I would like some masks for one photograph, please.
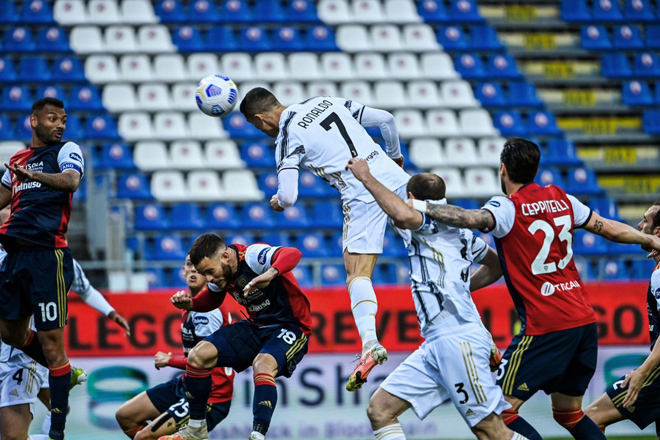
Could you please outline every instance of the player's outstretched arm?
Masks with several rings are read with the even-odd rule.
[[[400,148],[399,134],[395,119],[393,115],[387,111],[366,106],[364,106],[360,113],[358,121],[364,127],[369,127],[378,126],[385,141],[386,145],[386,152],[389,157],[402,167],[404,160]]]
[[[294,205],[298,196],[298,181],[299,173],[298,169],[290,168],[283,169],[278,172],[278,189],[277,194],[272,197],[270,203],[272,208],[277,211],[282,211],[285,209]]]
[[[481,209],[467,210],[457,206],[449,205],[441,205],[425,203],[426,207],[414,207],[439,222],[451,226],[462,228],[485,230],[492,230],[495,226],[495,222],[492,215],[488,211]],[[409,205],[412,206],[412,201],[408,200]]]
[[[268,267],[265,271],[250,281],[244,288],[244,296],[246,296],[258,289],[264,289],[276,276],[289,272],[295,268],[302,258],[302,252],[298,249],[290,247],[281,247],[275,251]]]
[[[66,192],[74,192],[78,189],[81,179],[81,174],[75,170],[68,169],[60,173],[44,173],[36,171],[28,170],[22,167],[15,167],[5,163],[5,167],[12,172],[19,181],[30,180],[36,181],[56,190]]]
[[[473,292],[482,288],[490,285],[498,280],[502,275],[502,271],[497,252],[493,249],[489,247],[486,255],[482,260],[478,262],[481,266],[471,275],[470,282],[470,291]]]
[[[388,189],[375,179],[369,170],[369,166],[366,160],[359,158],[352,158],[347,164],[346,169],[351,171],[356,177],[374,197],[376,201],[386,214],[393,220],[396,227],[404,229],[418,230],[422,225],[424,220],[422,215],[410,207],[397,195]]]
[[[642,233],[642,232],[624,223],[609,219],[604,218],[593,211],[591,217],[588,222],[584,227],[584,229],[601,236],[611,241],[628,244],[640,244],[646,250],[653,250],[660,251],[660,238],[656,236]]]

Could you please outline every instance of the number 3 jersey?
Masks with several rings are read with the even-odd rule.
[[[411,177],[391,159],[387,155],[379,145],[375,143],[360,123],[364,106],[353,101],[335,97],[316,97],[288,107],[281,115],[279,135],[276,139],[276,160],[278,172],[285,169],[298,169],[302,166],[323,179],[340,192],[342,201],[359,200],[366,202],[374,201],[373,197],[359,181],[345,167],[351,158],[356,157],[366,159],[375,178],[390,190],[394,190],[406,184]]]
[[[483,206],[494,217],[495,225],[492,230],[506,283],[520,317],[526,335],[539,335],[585,325],[595,322],[595,315],[573,259],[573,229],[586,226],[591,216],[591,210],[575,198],[554,185],[543,187],[533,183],[524,186],[509,197],[494,197]]]

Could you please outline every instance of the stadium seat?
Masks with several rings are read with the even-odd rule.
[[[428,52],[426,51],[437,52],[440,48],[437,39],[432,28],[426,24],[411,24],[404,26],[403,32],[403,41],[404,47],[407,51],[418,52]]]
[[[472,139],[466,138],[450,138],[445,141],[444,154],[446,158],[444,164],[461,167],[469,167],[477,164],[477,157],[475,144]]]
[[[335,195],[336,191],[320,178],[310,172],[305,170],[301,170],[299,175],[298,190],[299,197],[317,198]]]
[[[591,21],[592,17],[589,9],[586,0],[561,0],[560,13],[562,19],[568,22],[586,22]]]
[[[387,257],[400,258],[404,258],[408,256],[407,249],[403,246],[401,237],[397,234],[393,233],[388,230],[384,235],[383,246],[383,256]]]
[[[625,0],[624,5],[624,17],[626,21],[645,22],[651,22],[656,20],[649,0]]]
[[[457,136],[461,134],[459,125],[455,113],[451,110],[431,110],[426,113],[426,125],[429,134],[433,136],[446,137]]]
[[[154,53],[171,52],[175,51],[175,46],[173,45],[169,29],[165,26],[161,25],[144,25],[139,28],[138,37],[139,47],[141,51],[148,53]]]
[[[576,229],[574,232],[574,238],[573,245],[574,253],[578,255],[603,255],[607,254],[607,242],[603,237],[591,233],[583,229]]]
[[[118,23],[120,18],[118,6],[118,2],[111,0],[91,0],[88,5],[87,12],[87,21],[91,23],[104,25]]]
[[[385,79],[389,76],[387,68],[385,64],[385,60],[383,54],[369,52],[365,53],[357,54],[354,59],[354,62],[356,77],[361,79],[372,80]]]
[[[254,69],[250,55],[243,53],[230,53],[224,54],[221,58],[222,70],[228,76],[236,81],[244,81],[253,79],[254,75],[253,76]]]
[[[105,50],[112,53],[128,53],[137,51],[137,42],[133,27],[129,26],[109,26],[105,31],[104,35],[105,39]]]
[[[428,134],[426,125],[423,117],[420,111],[416,110],[398,110],[393,113],[397,122],[397,128],[399,129],[399,133],[402,138],[411,138],[424,136]]]
[[[562,133],[561,131],[557,126],[554,114],[550,111],[533,111],[527,114],[527,127],[529,135],[540,136],[556,136]]]
[[[384,263],[380,264],[377,264],[374,270],[373,277],[373,281],[374,285],[392,285],[397,284],[397,266],[393,263]]]
[[[302,83],[294,81],[282,81],[274,84],[273,91],[274,94],[283,105],[287,106],[300,103],[307,98],[304,94],[304,91]]]
[[[134,224],[133,226],[135,230],[166,230],[170,229],[170,223],[161,204],[151,203],[148,204],[140,205],[136,207],[135,212]]]
[[[604,194],[604,191],[598,186],[598,182],[595,174],[593,170],[589,168],[574,168],[569,171],[566,191],[573,194],[588,195],[592,195],[596,196]]]
[[[86,121],[86,137],[90,139],[115,139],[119,138],[116,121],[114,117],[110,115],[95,115],[97,116],[90,115]]]
[[[353,79],[356,77],[352,67],[351,60],[348,54],[344,53],[323,53],[321,56],[321,64],[326,78],[331,78],[336,81],[347,80]]]
[[[656,50],[660,49],[660,25],[647,25],[646,28],[646,44],[648,48]]]
[[[331,25],[335,25],[353,21],[352,13],[347,0],[322,0],[318,2],[317,10],[318,16],[320,20]]]
[[[258,184],[261,191],[269,198],[277,192],[278,188],[278,181],[277,174],[274,170],[273,172],[262,173],[258,179]]]
[[[134,110],[138,108],[137,100],[135,95],[135,91],[132,85],[120,83],[121,84],[108,84],[103,88],[102,99],[102,103],[105,108],[112,112],[118,112]]]
[[[163,202],[173,202],[191,200],[192,194],[189,194],[186,187],[183,174],[177,171],[156,171],[151,178],[151,192],[156,199]]]
[[[286,62],[283,54],[279,53],[259,53],[254,58],[254,62],[257,78],[270,81],[277,80],[284,80],[288,79],[288,73],[286,70]]]
[[[454,60],[454,66],[457,72],[465,79],[479,79],[487,77],[481,58],[479,56],[468,54],[464,54],[456,57]]]
[[[460,172],[457,168],[451,168],[442,166],[444,167],[432,169],[431,172],[439,176],[444,180],[446,187],[446,195],[450,198],[455,198],[464,197],[466,194],[466,188]]]
[[[254,18],[255,22],[272,23],[278,23],[286,21],[286,14],[280,2],[275,2],[268,0],[257,0],[254,7]]]
[[[171,143],[169,151],[170,155],[170,162],[176,167],[174,168],[186,170],[204,168],[206,164],[204,163],[201,145],[199,142],[185,140]]]
[[[643,115],[643,128],[646,133],[654,135],[660,135],[660,110],[646,110]]]
[[[623,261],[610,259],[610,260],[601,261],[601,278],[607,281],[630,281],[631,277],[630,272]]]
[[[220,20],[226,23],[254,23],[254,18],[247,1],[239,0],[228,0],[222,4],[220,15]]]
[[[408,107],[408,100],[402,82],[398,81],[380,81],[375,84],[374,88],[375,106],[381,108],[390,109]]]
[[[0,109],[4,111],[29,111],[34,100],[29,88],[26,86],[5,86],[2,91],[2,101],[0,104]]]
[[[183,2],[175,0],[161,0],[156,4],[155,11],[161,23],[175,23],[186,22],[188,19],[187,10],[183,7]]]
[[[328,287],[333,287],[345,286],[346,280],[346,273],[344,267],[340,265],[334,264],[326,264],[321,266],[321,277],[322,285]]]
[[[255,176],[250,170],[230,170],[223,173],[223,186],[225,190],[225,198],[229,200],[242,201],[262,200],[264,195],[259,189]]]
[[[480,105],[474,96],[473,91],[469,83],[461,80],[456,81],[444,81],[441,83],[440,90],[441,95],[444,106],[452,108],[460,108],[477,107]]]
[[[186,126],[186,122],[182,113],[172,112],[158,112],[154,118],[154,137],[163,140],[175,140],[188,138],[188,131]]]
[[[422,169],[428,169],[434,167],[441,166],[447,163],[447,161],[440,142],[437,138],[416,138],[411,141],[410,146],[409,158],[412,163]]]
[[[480,16],[475,0],[450,0],[449,20],[452,22],[461,23],[480,23],[485,20]]]
[[[476,200],[472,199],[455,199],[451,201],[452,206],[453,205],[458,206],[464,209],[480,209],[481,206]],[[482,235],[489,235],[487,234],[483,234],[479,236],[485,240]]]
[[[299,264],[291,271],[293,274],[300,287],[305,288],[314,286],[314,282],[312,272],[309,266],[305,265]]]
[[[186,70],[185,63],[182,56],[178,54],[173,54],[169,55],[157,55],[154,59],[154,79],[168,82],[183,81],[190,77],[190,75]]]
[[[636,54],[634,58],[634,72],[636,76],[641,77],[651,77],[656,78],[660,77],[660,59],[657,54],[648,52],[645,53]]]
[[[249,168],[275,168],[275,158],[274,151],[266,144],[262,142],[246,142],[241,145],[240,154],[241,152],[241,158]]]
[[[535,107],[542,106],[543,102],[538,98],[536,89],[533,83],[525,81],[514,81],[509,83],[509,92],[508,94],[509,104],[513,106],[528,107]]]
[[[15,124],[15,134],[17,139],[23,141],[29,142],[32,137],[32,131],[30,123],[30,116],[28,115],[17,117]],[[72,131],[71,120],[79,121],[74,115],[69,115],[67,121],[67,129],[66,133],[67,137],[70,136],[74,139],[80,139],[84,137],[82,132],[76,129],[75,125],[81,125],[75,122],[73,124],[74,126]],[[81,136],[73,136],[74,133]]]
[[[179,203],[174,205],[171,207],[170,218],[170,224],[172,229],[206,229],[206,222],[199,206],[199,205],[192,203]]]
[[[236,229],[242,224],[233,204],[225,203],[216,203],[208,206],[207,211],[206,223],[208,228],[213,229]]]
[[[144,83],[139,85],[137,91],[137,106],[140,110],[155,111],[172,108],[169,97],[169,93],[167,88],[164,84],[158,83]]]
[[[307,50],[319,52],[334,51],[340,50],[338,46],[337,46],[335,34],[333,30],[324,26],[316,26],[308,29],[304,38]]]
[[[160,267],[150,268],[145,269],[145,273],[147,278],[148,284],[149,289],[155,289],[166,288],[170,287],[169,277],[165,269]],[[153,253],[149,252],[150,256]]]
[[[494,128],[490,114],[485,109],[468,109],[459,111],[459,120],[460,130],[463,135],[477,137],[498,135],[499,134]]]
[[[12,2],[6,2],[0,10],[0,24],[12,24],[17,23],[20,19],[19,15],[16,9],[16,5]]]
[[[106,144],[101,147],[101,163],[96,165],[96,168],[124,170],[130,170],[135,169],[135,165],[133,161],[133,155],[131,147],[123,143],[113,143],[109,144]]]
[[[179,52],[186,53],[190,53],[201,52],[205,50],[206,46],[202,38],[200,31],[195,27],[188,26],[184,26],[173,30],[172,41],[177,47]]]
[[[15,136],[15,133],[10,120],[8,116],[4,115],[0,115],[0,140],[14,140]]]
[[[374,101],[369,83],[364,81],[346,81],[341,83],[340,95],[346,99],[355,101],[365,105],[371,105]],[[369,126],[367,132],[371,129]]]
[[[475,25],[471,27],[470,38],[470,47],[472,50],[483,51],[500,51],[504,49],[504,45],[500,42],[495,28],[489,25]]]
[[[87,135],[79,117],[74,114],[68,114],[67,117],[66,129],[65,136],[70,139],[84,139]],[[26,124],[29,125],[29,120],[26,119]],[[92,117],[88,117],[88,121],[92,119]]]
[[[425,109],[439,107],[442,105],[436,84],[432,81],[412,81],[407,84],[406,94],[410,102],[414,104],[417,108]]]
[[[371,50],[371,40],[365,26],[349,24],[339,26],[336,33],[336,41],[339,48],[345,52],[358,52]]]
[[[117,198],[127,199],[148,200],[153,198],[151,193],[149,184],[145,175],[141,173],[131,173],[127,174],[124,174],[119,177],[117,185]]]
[[[39,57],[28,56],[20,59],[18,66],[19,78],[24,81],[40,82],[49,81],[50,79],[50,71],[46,59]]]
[[[206,166],[215,169],[245,168],[246,164],[241,159],[235,142],[230,140],[217,140],[208,142],[205,144],[204,153],[204,162]]]
[[[239,34],[239,38],[238,41],[240,50],[253,53],[260,52],[266,52],[271,50],[272,46],[265,29],[259,26],[253,26],[242,29]]]
[[[49,28],[44,28],[40,30],[37,36],[36,47],[36,51],[49,53],[62,52],[71,52],[71,49],[69,45],[69,40],[66,33],[57,27],[53,27]]]
[[[5,83],[10,82],[15,80],[16,74],[13,63],[10,58],[2,57],[0,59],[0,81]]]
[[[588,50],[607,50],[612,48],[612,43],[605,27],[601,25],[591,25],[587,26],[583,26],[581,30],[581,37],[580,39],[582,48]],[[616,31],[615,33],[615,41],[616,39]]]
[[[449,16],[447,12],[443,1],[435,0],[425,0],[423,1],[419,1],[417,11],[424,21],[430,23],[442,23],[450,21]]]
[[[543,165],[558,166],[578,166],[582,165],[582,161],[577,156],[574,143],[566,139],[550,139],[547,143],[547,154],[542,155],[541,162]]]
[[[184,247],[182,238],[176,234],[166,234],[155,237],[153,251],[151,254],[151,259],[158,261],[174,260],[181,263],[186,257],[187,251]]]
[[[634,280],[648,280],[654,270],[656,265],[654,261],[650,259],[641,259],[637,260],[633,260],[631,270],[631,278]]]
[[[295,205],[285,209],[284,212],[275,214],[276,225],[280,229],[302,229],[310,227],[310,222],[304,205],[300,204]]]
[[[268,203],[262,202],[256,203],[247,203],[242,209],[241,223],[244,228],[249,229],[275,229],[276,225],[273,212]],[[281,215],[281,213],[277,213],[277,215]]]
[[[154,13],[154,9],[151,0],[124,0],[121,4],[121,22],[129,24],[138,24],[155,23],[159,20]]]
[[[324,81],[317,81],[308,83],[306,96],[335,96],[338,94],[336,86],[334,82]]]
[[[616,202],[612,199],[604,197],[600,197],[598,198],[593,198],[589,201],[588,205],[591,210],[606,218],[621,221],[621,217],[619,215],[617,206]]]
[[[313,224],[315,228],[329,228],[334,229],[341,228],[344,218],[341,205],[335,201],[317,201],[312,206],[312,210],[311,212]]]
[[[203,140],[218,139],[222,139],[227,137],[227,133],[223,129],[223,125],[220,118],[210,118],[206,115],[200,112],[189,113],[188,120],[188,134],[191,139]]]
[[[106,48],[101,30],[98,26],[76,26],[71,31],[69,36],[71,48],[77,53],[85,54],[96,53],[104,53]]]
[[[461,27],[453,25],[439,28],[437,32],[437,40],[445,51],[462,51],[469,48],[470,44]]]
[[[638,81],[634,81],[624,82],[622,85],[622,100],[623,104],[631,106],[639,106],[654,105],[654,99],[648,84],[644,81]]]
[[[479,159],[479,163],[495,167],[499,167],[500,163],[500,156],[503,146],[507,139],[494,137],[480,138],[478,143]]]
[[[85,74],[81,63],[78,58],[62,57],[54,60],[53,65],[53,70],[51,76],[51,80],[61,82],[73,83],[74,82],[86,81]],[[2,69],[0,66],[0,79],[2,79]],[[88,79],[93,82],[93,76]],[[116,68],[115,70],[115,76],[116,74]]]
[[[196,53],[188,56],[186,62],[186,67],[189,74],[189,80],[197,81],[201,78],[218,73],[218,60],[216,54],[206,53]]]
[[[40,0],[29,0],[24,2],[22,6],[21,17],[20,19],[22,23],[31,24],[47,24],[54,23],[53,14],[50,3]]]
[[[124,81],[141,83],[142,82],[148,82],[152,81],[154,77],[149,58],[147,55],[125,55],[121,57],[119,64],[119,77]],[[108,57],[112,59],[114,57]],[[158,58],[156,60],[157,63]]]
[[[513,79],[522,77],[521,73],[518,70],[514,58],[510,55],[503,55],[500,54],[496,55],[490,55],[488,58],[488,62],[486,71],[487,77],[492,78]]]
[[[238,233],[240,234],[228,235],[226,238],[226,243],[235,244],[249,245],[255,242],[253,235],[248,233]]]
[[[620,8],[618,0],[594,0],[592,7],[592,17],[594,21],[605,22],[614,22],[623,20],[623,16]]]
[[[303,0],[292,0],[294,1],[289,1],[286,10],[286,16],[285,21],[303,23],[315,23],[320,21],[316,12],[316,6],[313,1]]]
[[[380,0],[361,0],[361,1],[352,1],[352,15],[355,21],[367,23],[380,23],[386,21]]]
[[[221,18],[215,2],[206,0],[196,0],[190,3],[188,9],[188,18],[187,22],[192,23],[215,23]]]
[[[527,133],[527,128],[519,112],[514,110],[504,111],[496,112],[493,116],[494,127],[499,130],[500,134],[505,137],[514,137],[512,136],[524,137]]]
[[[288,56],[288,70],[292,79],[298,80],[309,81],[316,80],[321,78],[318,59],[317,55],[313,53],[295,53]]]
[[[244,116],[238,112],[234,112],[225,118],[224,128],[231,138],[246,139],[259,138],[264,137],[262,133],[251,124],[247,122]]]
[[[17,53],[28,52],[32,52],[35,47],[32,34],[30,30],[23,27],[18,27],[16,28],[7,28],[4,34],[3,43],[4,52],[13,52]]]
[[[72,107],[70,101],[65,95],[64,91],[61,86],[57,86],[41,85],[37,90],[35,97],[35,99],[40,99],[46,97],[50,97],[59,99],[65,102],[66,109],[72,110]]]
[[[269,232],[263,234],[258,241],[270,245],[274,247],[276,246],[280,246],[291,247],[291,241],[287,233],[279,232]]]
[[[479,83],[475,85],[475,96],[481,103],[485,107],[500,107],[508,105],[507,99],[500,84],[495,82],[487,82],[485,83]]]
[[[153,137],[153,129],[150,116],[146,113],[138,112],[131,112],[129,113],[123,113],[119,115],[118,131],[121,137],[128,141],[133,141],[151,138]]]
[[[64,26],[80,24],[85,23],[87,18],[86,15],[85,6],[83,0],[56,0],[53,9],[53,16],[56,22]]]
[[[574,262],[579,274],[582,281],[594,281],[598,280],[598,274],[594,271],[592,263],[588,259],[579,257],[575,257]]]
[[[239,48],[239,43],[235,36],[233,29],[228,26],[221,26],[215,26],[209,29],[206,35],[206,41],[205,45],[207,50],[220,53],[237,51]],[[193,70],[190,71],[195,73],[195,75],[199,77],[204,77],[204,74],[198,74]],[[188,63],[190,70],[190,57]],[[194,54],[190,56],[195,56],[198,54]]]
[[[301,51],[306,49],[304,42],[298,29],[294,27],[286,26],[273,29],[272,50],[283,52],[290,52]]]
[[[623,25],[614,27],[614,48],[620,50],[630,50],[641,49],[645,47],[645,44],[643,40],[642,35],[638,27],[634,26]]]
[[[499,179],[495,172],[492,168],[470,168],[465,171],[464,179],[467,194],[472,197],[483,198],[489,197],[497,194],[500,190]]]
[[[614,53],[612,54],[604,54],[601,58],[601,71],[602,75],[608,78],[627,78],[632,76],[632,70],[627,56],[623,53]]]
[[[370,32],[371,49],[378,51],[399,51],[403,49],[401,35],[397,26],[390,24],[380,24],[371,27]]]
[[[566,185],[562,176],[558,169],[554,168],[540,168],[535,178],[535,182],[541,186],[554,185],[558,186],[562,188],[566,188]]]

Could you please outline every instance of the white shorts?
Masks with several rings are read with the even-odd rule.
[[[504,399],[501,388],[496,385],[490,370],[489,363],[491,342],[485,328],[476,324],[462,326],[456,333],[451,333],[426,341],[389,375],[381,385],[384,390],[410,403],[415,413],[420,419],[424,419],[429,413],[445,401],[451,399],[466,423],[472,428],[493,412],[499,414],[511,406]]]
[[[343,250],[357,254],[381,254],[383,250],[383,244],[385,231],[388,221],[388,216],[380,207],[376,201],[369,202],[365,202],[358,200],[353,200],[343,204],[342,208],[344,215],[343,234],[342,238]],[[407,197],[406,184],[393,192],[398,195],[405,201]]]
[[[34,405],[38,398],[37,396],[43,385],[48,385],[48,370],[35,362],[31,362],[28,366],[24,367],[17,366],[3,372],[3,374],[0,378],[0,407],[14,406],[24,404],[29,404],[31,413],[35,415]]]

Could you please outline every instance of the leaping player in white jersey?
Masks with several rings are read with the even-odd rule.
[[[490,371],[491,339],[472,300],[470,292],[493,282],[502,275],[497,253],[469,230],[444,225],[409,207],[394,193],[381,184],[371,173],[367,160],[351,159],[346,167],[373,195],[378,203],[391,219],[407,246],[410,260],[411,289],[424,343],[388,376],[371,398],[367,413],[377,440],[405,440],[405,435],[397,418],[411,407],[417,416],[422,419],[449,398],[479,440],[522,440],[526,437],[511,431],[504,423],[500,413],[511,406],[505,401],[501,388],[495,384]],[[429,173],[414,175],[406,185],[409,198],[435,204],[446,204],[444,182],[439,176]],[[474,261],[483,267],[470,278],[470,267]]]
[[[378,256],[382,251],[387,217],[369,192],[345,167],[349,159],[358,157],[368,161],[375,177],[388,189],[405,199],[405,186],[411,177],[402,169],[404,158],[401,154],[397,128],[393,116],[385,111],[372,108],[339,97],[316,97],[288,107],[282,105],[272,93],[262,87],[248,91],[239,108],[251,124],[271,137],[275,137],[278,178],[278,192],[269,202],[274,210],[281,211],[293,205],[297,199],[299,166],[308,169],[337,189],[341,195],[344,216],[343,237],[343,254],[347,276],[346,282],[351,300],[352,313],[362,341],[362,355],[346,386],[350,392],[361,387],[373,367],[387,360],[387,351],[377,340],[376,323],[377,301],[371,279]],[[364,127],[378,126],[386,143],[386,151],[373,141]]]

